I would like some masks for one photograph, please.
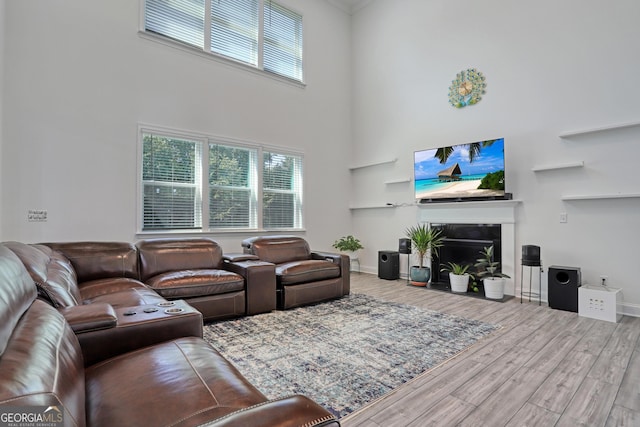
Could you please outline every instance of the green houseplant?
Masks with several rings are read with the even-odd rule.
[[[336,249],[340,251],[347,252],[355,252],[361,249],[364,249],[364,247],[360,241],[360,240],[351,235],[347,235],[349,236],[344,236],[335,241],[332,246]]]
[[[469,264],[460,264],[453,262],[449,262],[441,268],[440,272],[449,272],[449,277],[450,281],[451,291],[457,293],[467,293],[469,281],[472,276],[467,270],[472,266]]]
[[[493,299],[502,299],[504,296],[504,292],[505,278],[511,278],[508,275],[504,274],[500,271],[500,262],[494,260],[494,246],[485,247],[480,252],[481,257],[477,261],[475,266],[478,270],[476,274],[478,278],[483,279],[485,294],[486,298]]]
[[[418,257],[419,266],[412,266],[410,270],[410,278],[413,285],[425,287],[431,277],[431,272],[430,268],[424,265],[424,260],[428,253],[437,254],[440,247],[442,247],[444,237],[441,230],[431,229],[425,224],[420,224],[407,228],[406,235],[411,241],[413,248]]]

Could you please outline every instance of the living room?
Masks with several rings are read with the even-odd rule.
[[[303,236],[313,248],[329,250],[337,237],[351,233],[360,238],[366,248],[359,254],[362,272],[377,274],[379,250],[395,250],[407,227],[415,224],[429,208],[415,203],[413,184],[413,154],[419,150],[504,137],[507,191],[513,194],[515,204],[509,292],[516,295],[519,285],[519,247],[529,244],[540,245],[543,264],[580,267],[584,283],[599,283],[604,275],[609,285],[624,290],[624,315],[640,316],[640,289],[635,283],[632,254],[640,235],[637,219],[639,179],[632,174],[639,149],[640,88],[635,82],[640,60],[636,54],[640,30],[635,23],[640,7],[634,0],[546,2],[515,5],[505,1],[394,1],[288,0],[281,2],[302,14],[304,22],[304,84],[297,84],[161,42],[144,33],[141,2],[121,0],[107,2],[0,0],[0,113],[1,180],[0,231],[3,241],[42,242],[97,240],[124,241],[178,234],[145,232],[140,228],[139,129],[144,125],[280,148],[304,155],[304,228],[284,232]],[[484,73],[487,88],[478,104],[456,108],[449,103],[448,91],[458,72],[474,68]],[[255,230],[202,233],[220,243],[225,252],[240,252],[242,239],[265,232]],[[28,211],[47,211],[46,221],[28,221]],[[546,299],[546,278],[543,273],[541,286]],[[403,258],[401,275],[407,274]]]

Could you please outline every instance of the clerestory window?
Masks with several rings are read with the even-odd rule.
[[[303,32],[301,15],[271,0],[142,0],[144,4],[144,31],[162,36],[201,49],[205,52],[237,61],[268,72],[303,82]]]

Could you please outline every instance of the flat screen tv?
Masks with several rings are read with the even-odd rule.
[[[505,192],[505,173],[504,138],[495,139],[423,150],[414,153],[414,176],[415,198],[422,203],[442,201],[455,201],[497,199],[510,199],[510,194]]]

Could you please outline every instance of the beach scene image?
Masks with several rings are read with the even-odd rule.
[[[503,196],[505,192],[504,187],[504,139],[490,140],[414,152],[415,199],[421,199],[482,197]]]

